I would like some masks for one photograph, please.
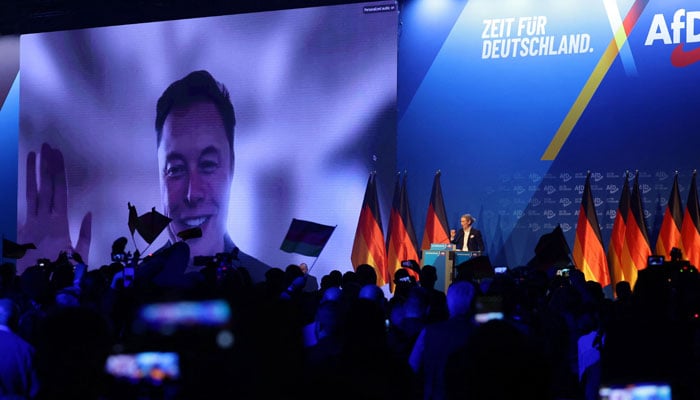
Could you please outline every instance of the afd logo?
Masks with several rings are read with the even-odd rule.
[[[609,184],[607,185],[606,186],[606,191],[607,191],[611,194],[617,193],[619,190],[619,188],[614,184]]]
[[[608,219],[613,220],[615,219],[617,215],[617,211],[615,210],[607,210],[605,214],[608,218]]]
[[[554,210],[548,209],[544,211],[543,214],[547,219],[551,219],[555,217],[556,217],[556,212],[555,214]]]
[[[571,230],[572,228],[572,226],[571,225],[567,223],[564,223],[560,225],[563,231],[563,232],[567,232]]]
[[[662,181],[667,179],[671,176],[664,171],[659,171],[655,173],[655,177],[659,180]]]
[[[687,11],[684,9],[678,9],[674,13],[672,18],[668,18],[663,14],[654,14],[645,42],[645,46],[650,46],[659,41],[666,45],[676,44],[671,54],[671,64],[676,67],[685,67],[697,63],[700,59],[700,46],[689,50],[684,49],[685,44],[700,43],[700,34],[696,33],[696,23],[700,24],[700,11]]]
[[[544,190],[544,192],[548,195],[550,195],[556,192],[556,189],[554,185],[547,185],[543,188]]]

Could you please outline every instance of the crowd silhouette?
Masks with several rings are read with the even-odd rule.
[[[234,269],[215,257],[198,272],[183,273],[188,254],[183,242],[154,259],[116,261],[95,268],[61,253],[56,260],[44,260],[18,274],[13,263],[3,263],[0,272],[0,398],[33,399],[187,399],[191,398],[308,399],[599,399],[599,387],[651,383],[670,386],[674,399],[699,399],[700,335],[700,280],[696,269],[684,262],[669,262],[642,270],[633,289],[625,281],[616,286],[616,299],[605,298],[603,288],[572,267],[568,276],[556,273],[556,268],[517,267],[485,278],[459,273],[445,294],[433,287],[437,278],[435,266],[423,266],[419,281],[402,269],[395,274],[393,295],[387,300],[372,267],[364,264],[353,271],[334,270],[320,279],[320,288],[310,291],[306,285],[307,274],[297,265],[269,269],[263,282],[254,283],[244,267]],[[178,354],[177,376],[169,376],[162,365],[135,377],[116,377],[104,368],[110,355],[164,352]],[[144,306],[156,304],[202,304],[215,299],[231,312],[215,323],[201,318],[221,315],[201,312],[172,324],[149,325],[142,314]],[[497,318],[487,321],[474,318],[485,299],[497,299]],[[124,271],[130,261],[136,270],[132,281]]]

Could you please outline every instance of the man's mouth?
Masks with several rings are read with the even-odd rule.
[[[180,221],[189,228],[191,228],[198,227],[205,223],[209,218],[210,217],[198,217],[196,218],[184,218]]]

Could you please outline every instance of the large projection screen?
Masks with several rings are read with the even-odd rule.
[[[391,185],[396,163],[396,126],[397,14],[395,2],[382,2],[319,7],[23,35],[20,44],[20,123],[18,171],[18,242],[34,242],[39,247],[18,264],[20,272],[40,257],[55,258],[57,249],[47,244],[67,225],[73,248],[77,243],[82,220],[88,214],[92,217],[88,261],[92,268],[109,263],[112,242],[121,235],[130,239],[126,250],[155,251],[169,240],[165,231],[150,247],[137,235],[133,242],[127,224],[129,202],[142,214],[154,208],[162,212],[155,128],[156,101],[169,84],[195,70],[206,70],[227,87],[236,113],[235,162],[228,212],[228,231],[237,246],[271,266],[283,268],[292,263],[315,261],[304,256],[286,253],[279,249],[293,217],[338,226],[319,259],[313,275],[321,276],[333,269],[350,269],[350,254],[368,173],[377,170],[383,197]],[[62,154],[66,170],[67,202],[61,203],[61,172],[42,169],[60,166],[55,153],[41,162],[44,143]],[[27,210],[27,164],[34,153],[39,201]],[[53,196],[46,194],[51,184]]]

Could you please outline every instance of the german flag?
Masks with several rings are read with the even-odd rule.
[[[429,204],[427,212],[425,227],[421,247],[424,250],[429,249],[432,243],[450,244],[449,233],[449,228],[444,200],[441,187],[440,178],[441,172],[437,171],[435,175]]]
[[[629,174],[625,173],[624,183],[622,189],[610,240],[609,242],[607,255],[609,267],[611,272],[613,285],[616,285],[618,282],[625,281],[629,282],[630,278],[625,276],[622,266],[622,255],[625,242],[627,218],[629,213],[630,205]]]
[[[626,280],[634,287],[637,277],[637,272],[646,268],[648,257],[651,253],[646,224],[638,180],[639,175],[638,171],[635,176],[630,202],[630,208],[628,213],[625,236],[625,244],[623,248],[622,259],[623,272]]]
[[[586,280],[596,281],[604,287],[610,285],[610,275],[595,208],[594,200],[591,192],[590,179],[590,171],[586,179],[580,209],[574,244],[573,259],[576,266],[584,273]]]
[[[687,260],[694,266],[698,267],[700,264],[700,206],[698,199],[696,180],[696,170],[693,174],[687,202],[682,224],[681,234],[683,246]]]
[[[386,252],[381,218],[376,189],[375,173],[373,171],[369,177],[359,218],[351,255],[351,261],[355,270],[360,264],[367,264],[371,266],[375,269],[377,276],[377,282],[378,286],[383,286],[389,279],[388,272],[386,266]]]
[[[401,261],[411,260],[419,261],[417,250],[417,242],[409,207],[407,192],[406,174],[404,173],[402,185],[400,185],[397,178],[389,223],[389,229],[387,235],[387,267],[391,275],[390,286],[393,293],[394,287],[393,278],[396,271],[402,268]],[[407,267],[408,272],[418,280],[418,276],[417,272]]]
[[[656,241],[655,252],[658,255],[663,255],[670,260],[670,252],[674,247],[682,250],[681,230],[683,219],[683,208],[681,202],[678,181],[678,173],[676,173],[673,184],[667,207],[664,213],[659,234]]]

